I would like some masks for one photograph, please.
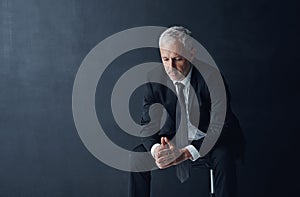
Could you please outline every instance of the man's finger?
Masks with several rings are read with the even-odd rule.
[[[155,150],[155,154],[154,152],[155,155],[155,158],[161,157],[162,153],[162,151],[168,150],[170,148],[166,145],[162,145],[158,146]]]
[[[157,158],[158,158],[168,155],[172,154],[172,151],[169,149],[164,149],[160,150],[157,154]]]
[[[156,147],[155,152],[160,152],[160,151],[168,148],[168,146],[164,145],[158,145],[160,146]]]
[[[164,140],[167,145],[171,148],[175,147],[175,146],[171,141],[170,139],[169,141],[169,139],[165,137],[165,139]]]
[[[184,161],[185,160],[184,157],[181,156],[177,157],[173,157],[169,156],[171,157],[165,157],[158,160],[156,160],[156,163],[159,168],[162,169],[169,167],[173,165],[177,165]]]
[[[177,159],[175,158],[170,156],[167,156],[163,157],[159,159],[158,158],[156,162],[161,166],[165,166],[175,161]]]
[[[172,152],[168,153],[170,154],[166,154],[159,156],[161,157],[157,157],[156,161],[160,163],[164,163],[163,164],[172,162],[179,158],[181,156],[176,153]]]
[[[169,167],[174,165],[172,164],[174,163],[169,163],[171,164],[163,165],[157,164],[157,165],[160,169],[164,169]]]
[[[175,148],[171,147],[172,148],[167,147],[169,148],[161,149],[157,152],[157,158],[163,157],[163,156],[167,155],[171,155],[176,158],[180,156],[181,153],[180,152],[175,146]]]
[[[161,163],[156,162],[156,164],[160,169],[164,169],[173,165],[172,163],[164,165],[160,164]]]
[[[168,148],[169,147],[165,145],[161,145],[157,147],[157,151],[160,151]]]

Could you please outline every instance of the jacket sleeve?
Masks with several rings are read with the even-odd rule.
[[[230,92],[228,86],[225,81],[223,76],[222,76],[217,73],[213,73],[209,78],[208,81],[210,84],[210,89],[205,84],[204,95],[205,99],[209,99],[211,107],[210,106],[211,110],[214,107],[218,109],[222,109],[222,107],[218,108],[222,104],[226,106],[225,111],[210,111],[210,126],[207,131],[207,135],[204,139],[198,140],[194,140],[192,143],[196,149],[200,151],[200,156],[205,156],[214,146],[219,145],[223,145],[228,146],[233,154],[237,158],[243,158],[245,149],[245,141],[241,127],[237,118],[232,111],[230,103],[231,99]],[[221,82],[224,84],[225,94],[225,101],[220,99],[222,99],[222,95],[218,95],[221,91],[218,89],[220,85],[223,85],[218,83]],[[210,98],[210,91],[213,91],[218,96],[213,99]],[[225,116],[224,121],[218,116]],[[218,78],[218,74],[221,78],[221,80],[215,80]],[[221,133],[217,134],[221,129]],[[213,147],[209,146],[213,143]]]
[[[152,84],[151,83],[147,83],[144,87],[144,92],[142,108],[142,115],[140,124],[142,125],[141,134],[143,144],[147,150],[148,151],[150,151],[152,146],[156,143],[160,142],[159,132],[162,114],[162,109],[161,105],[158,105],[156,100],[154,96]]]

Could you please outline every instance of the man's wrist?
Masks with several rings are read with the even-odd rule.
[[[200,154],[198,150],[192,145],[189,145],[184,148],[187,149],[191,156],[189,159],[193,161],[196,161],[200,156]]]
[[[192,159],[192,156],[190,152],[187,148],[184,148],[184,152],[183,152],[185,160],[190,159]]]

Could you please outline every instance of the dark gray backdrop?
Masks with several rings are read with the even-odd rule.
[[[299,53],[298,7],[296,3],[291,1],[251,0],[171,1],[154,0],[150,1],[96,0],[28,0],[24,1],[10,0],[0,0],[0,196],[103,196],[108,197],[125,196],[127,191],[127,173],[110,168],[99,161],[88,152],[82,143],[76,131],[72,115],[71,103],[73,82],[81,61],[96,44],[112,34],[132,27],[148,25],[168,26],[178,24],[186,26],[194,33],[194,37],[209,51],[227,80],[232,94],[232,105],[244,129],[247,142],[247,153],[244,165],[238,164],[239,189],[240,196],[248,197],[271,196],[297,196],[298,163],[297,142],[299,136],[298,115],[298,79]],[[138,63],[159,60],[157,49],[144,49],[126,53],[112,63],[99,83],[96,102],[98,116],[110,138],[123,147],[132,148],[139,140],[121,132],[112,119],[108,103],[111,89],[116,79],[129,68]],[[174,175],[171,169],[162,172],[163,175],[154,172],[154,196],[178,196],[190,190],[188,196],[197,196],[192,194],[197,187],[202,197],[208,192],[208,173],[206,169],[199,170],[200,179],[192,179],[190,184],[180,185],[173,179]],[[130,105],[133,117],[138,120],[140,95],[138,91],[133,95]],[[168,190],[176,187],[178,192]]]

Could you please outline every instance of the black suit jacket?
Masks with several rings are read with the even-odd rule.
[[[159,131],[148,137],[143,138],[143,143],[146,149],[150,151],[152,146],[156,143],[160,143],[160,138],[164,136],[171,140],[174,136],[176,131],[176,110],[177,98],[174,92],[175,88],[172,81],[169,78],[161,65],[160,67],[156,68],[148,74],[148,81],[158,81],[159,83],[150,82],[145,85],[141,123],[143,125],[142,134],[153,133],[153,131]],[[201,65],[200,70],[201,74],[193,65],[190,84],[195,89],[195,94],[189,94],[189,105],[188,107],[189,111],[190,122],[200,130],[203,132],[207,132],[210,121],[211,113],[211,100],[209,90],[204,77],[213,81],[218,71],[214,68],[202,62],[201,62],[196,65]],[[221,133],[215,146],[222,145],[228,146],[236,158],[243,158],[245,146],[243,134],[238,120],[231,110],[230,103],[230,94],[226,84],[224,81],[226,90],[227,102],[227,108],[225,120]],[[162,121],[162,117],[163,111],[161,107],[152,107],[150,114],[149,112],[150,106],[155,103],[159,103],[163,105],[166,111],[165,121]],[[195,146],[195,148],[199,150],[202,144],[202,140],[194,140],[191,144]]]

